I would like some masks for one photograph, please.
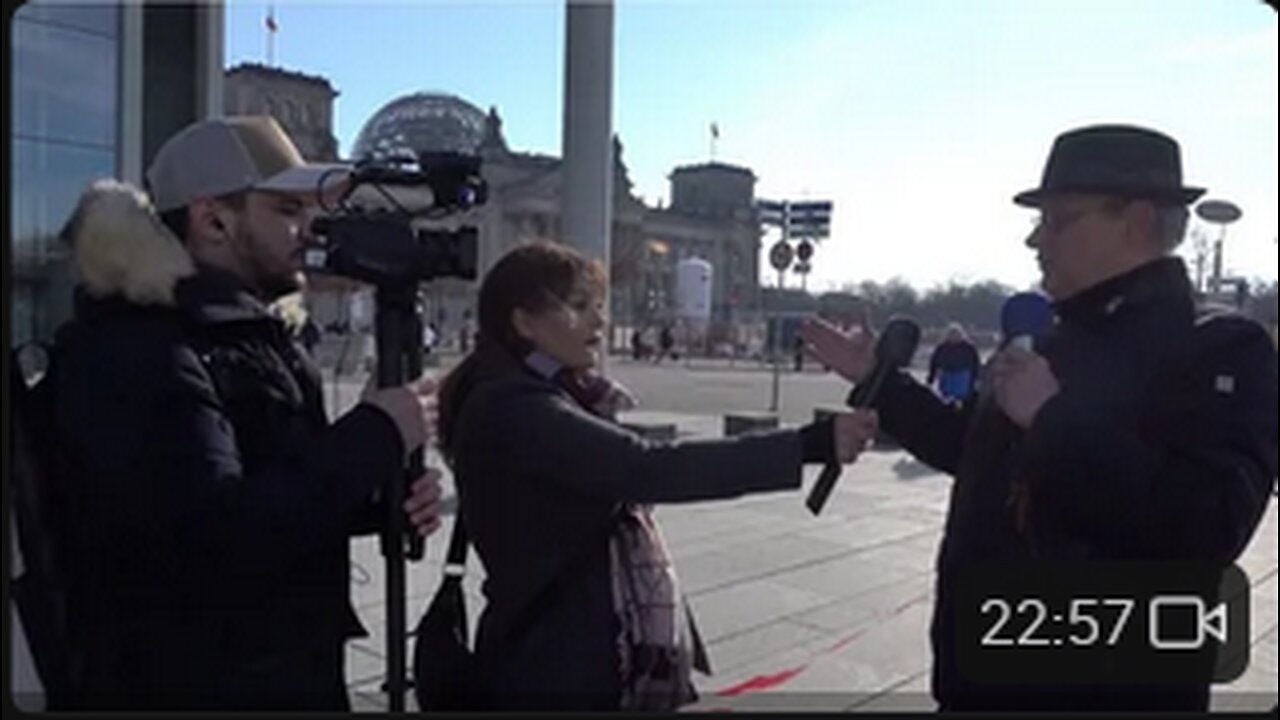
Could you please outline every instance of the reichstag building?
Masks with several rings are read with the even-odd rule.
[[[650,207],[633,195],[621,143],[614,137],[614,198],[611,260],[612,322],[620,338],[633,327],[675,324],[675,266],[684,257],[701,257],[713,266],[712,310],[706,342],[746,341],[738,334],[759,321],[759,246],[761,234],[753,208],[755,176],[749,169],[717,162],[679,167],[671,172],[670,206]],[[426,152],[448,151],[479,155],[489,190],[489,202],[451,221],[475,226],[479,229],[481,273],[506,251],[522,243],[560,240],[561,161],[558,157],[521,151],[508,147],[496,108],[484,112],[464,99],[449,94],[415,93],[390,100],[363,125],[351,153],[350,161],[410,156]],[[429,296],[430,314],[447,338],[464,326],[474,307],[476,283],[440,280]]]

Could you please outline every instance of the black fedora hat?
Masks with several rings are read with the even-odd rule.
[[[1206,191],[1202,188],[1183,187],[1179,146],[1175,140],[1154,130],[1128,125],[1098,125],[1067,131],[1056,138],[1044,169],[1040,187],[1020,193],[1014,197],[1014,203],[1037,208],[1046,196],[1067,193],[1095,193],[1156,201],[1171,204],[1190,204]]]

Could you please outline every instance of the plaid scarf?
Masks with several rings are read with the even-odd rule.
[[[688,617],[676,574],[650,506],[627,504],[622,508],[610,546],[615,611],[622,622],[617,642],[623,688],[620,709],[670,711],[696,699],[691,679],[693,653]]]

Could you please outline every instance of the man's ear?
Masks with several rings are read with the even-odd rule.
[[[218,244],[229,242],[232,235],[232,220],[227,209],[211,198],[196,198],[188,207],[188,220],[191,237],[201,243]]]

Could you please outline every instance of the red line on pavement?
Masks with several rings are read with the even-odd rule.
[[[863,628],[841,640],[819,653],[819,656],[833,653],[841,649],[850,644],[865,634],[867,628]]]
[[[769,689],[786,683],[808,667],[808,663],[773,675],[757,676],[736,686],[719,691],[716,695],[722,697],[731,697],[743,694]]]
[[[932,591],[926,591],[918,595],[899,606],[892,612],[891,616],[896,616],[900,614],[909,607],[917,603],[927,599],[930,595]]]
[[[873,627],[869,625],[861,628],[830,646],[817,653],[807,662],[793,668],[769,675],[758,675],[744,682],[719,691],[714,694],[719,697],[732,697],[772,689],[785,684],[811,666],[814,661],[825,655],[831,654],[849,645],[861,637]],[[927,591],[912,598],[895,608],[886,619],[891,619],[899,615],[912,606],[928,598],[931,591]],[[730,711],[726,708],[718,708],[714,711]]]

